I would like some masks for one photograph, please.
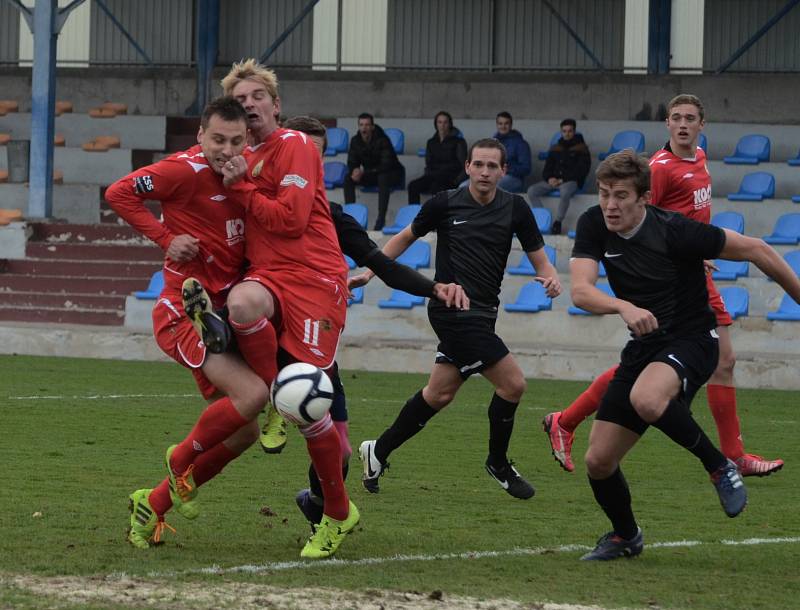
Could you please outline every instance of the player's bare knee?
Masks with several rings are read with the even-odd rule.
[[[239,324],[249,324],[263,317],[271,318],[274,312],[274,307],[266,292],[251,290],[238,290],[233,289],[228,297],[227,302],[230,319]]]
[[[511,402],[519,402],[527,389],[527,383],[524,377],[522,375],[507,379],[500,387],[496,388],[496,393],[502,398]]]
[[[252,420],[256,418],[258,414],[265,406],[269,398],[269,391],[265,383],[259,379],[246,384],[240,384],[228,395],[239,413],[247,419]]]
[[[423,391],[423,398],[430,407],[436,410],[440,410],[448,405],[453,399],[456,392],[448,388],[441,388],[433,389],[428,386],[426,386]]]
[[[585,454],[585,463],[588,475],[592,478],[601,480],[607,478],[613,474],[619,464],[612,457],[590,447]]]
[[[724,385],[732,385],[735,363],[736,365],[736,355],[732,350],[727,353],[720,353],[717,367],[714,373],[714,376],[724,382]]]
[[[657,395],[642,389],[637,390],[635,388],[630,395],[630,402],[637,414],[647,423],[652,423],[661,417],[669,402],[669,398],[663,396]]]

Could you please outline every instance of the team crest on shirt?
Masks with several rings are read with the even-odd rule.
[[[326,331],[327,331],[331,330],[332,326],[331,321],[327,319],[320,319],[319,322],[319,326],[321,330]]]
[[[301,189],[305,188],[308,182],[306,179],[296,174],[286,174],[280,182],[280,186],[289,186],[293,184]]]
[[[251,173],[252,177],[254,177],[254,178],[259,176],[262,170],[264,162],[262,158],[256,165],[255,165]]]

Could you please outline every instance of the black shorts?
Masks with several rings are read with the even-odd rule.
[[[671,366],[679,376],[682,386],[681,397],[689,408],[695,394],[706,382],[717,367],[719,354],[718,337],[715,330],[699,332],[658,342],[630,341],[622,351],[620,364],[602,400],[595,419],[616,423],[642,436],[649,426],[637,413],[630,402],[630,392],[635,382],[646,366],[653,362],[662,362]]]
[[[496,318],[473,316],[459,316],[454,313],[440,313],[429,310],[429,321],[439,340],[435,362],[452,364],[458,368],[462,379],[481,372],[486,368],[496,363],[508,354],[509,350],[500,337],[494,333]]]

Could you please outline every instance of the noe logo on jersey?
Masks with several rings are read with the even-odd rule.
[[[226,220],[226,227],[227,237],[226,241],[229,246],[232,246],[241,242],[244,241],[245,226],[243,220],[239,218]]]
[[[710,184],[705,187],[700,188],[694,191],[694,209],[701,209],[710,205],[711,205],[711,186]]]

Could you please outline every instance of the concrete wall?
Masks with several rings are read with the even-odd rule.
[[[492,119],[502,107],[519,117],[554,120],[570,115],[579,120],[650,120],[659,115],[659,107],[678,92],[693,92],[702,98],[715,122],[732,122],[800,124],[795,93],[800,87],[800,74],[750,74],[710,76],[698,75],[653,77],[649,76],[593,73],[555,74],[521,74],[408,72],[370,73],[291,70],[279,70],[285,111],[295,114],[304,113],[327,117],[352,116],[365,109],[375,111],[378,116],[415,118],[430,117],[444,107],[460,118]],[[84,112],[100,103],[110,100],[128,103],[130,114],[181,115],[195,98],[195,72],[185,69],[111,69],[94,68],[90,69],[59,69],[57,98],[74,101],[76,112]],[[4,98],[19,99],[22,111],[30,111],[30,71],[22,68],[0,68],[0,87]],[[225,75],[225,69],[214,72],[215,81]]]

